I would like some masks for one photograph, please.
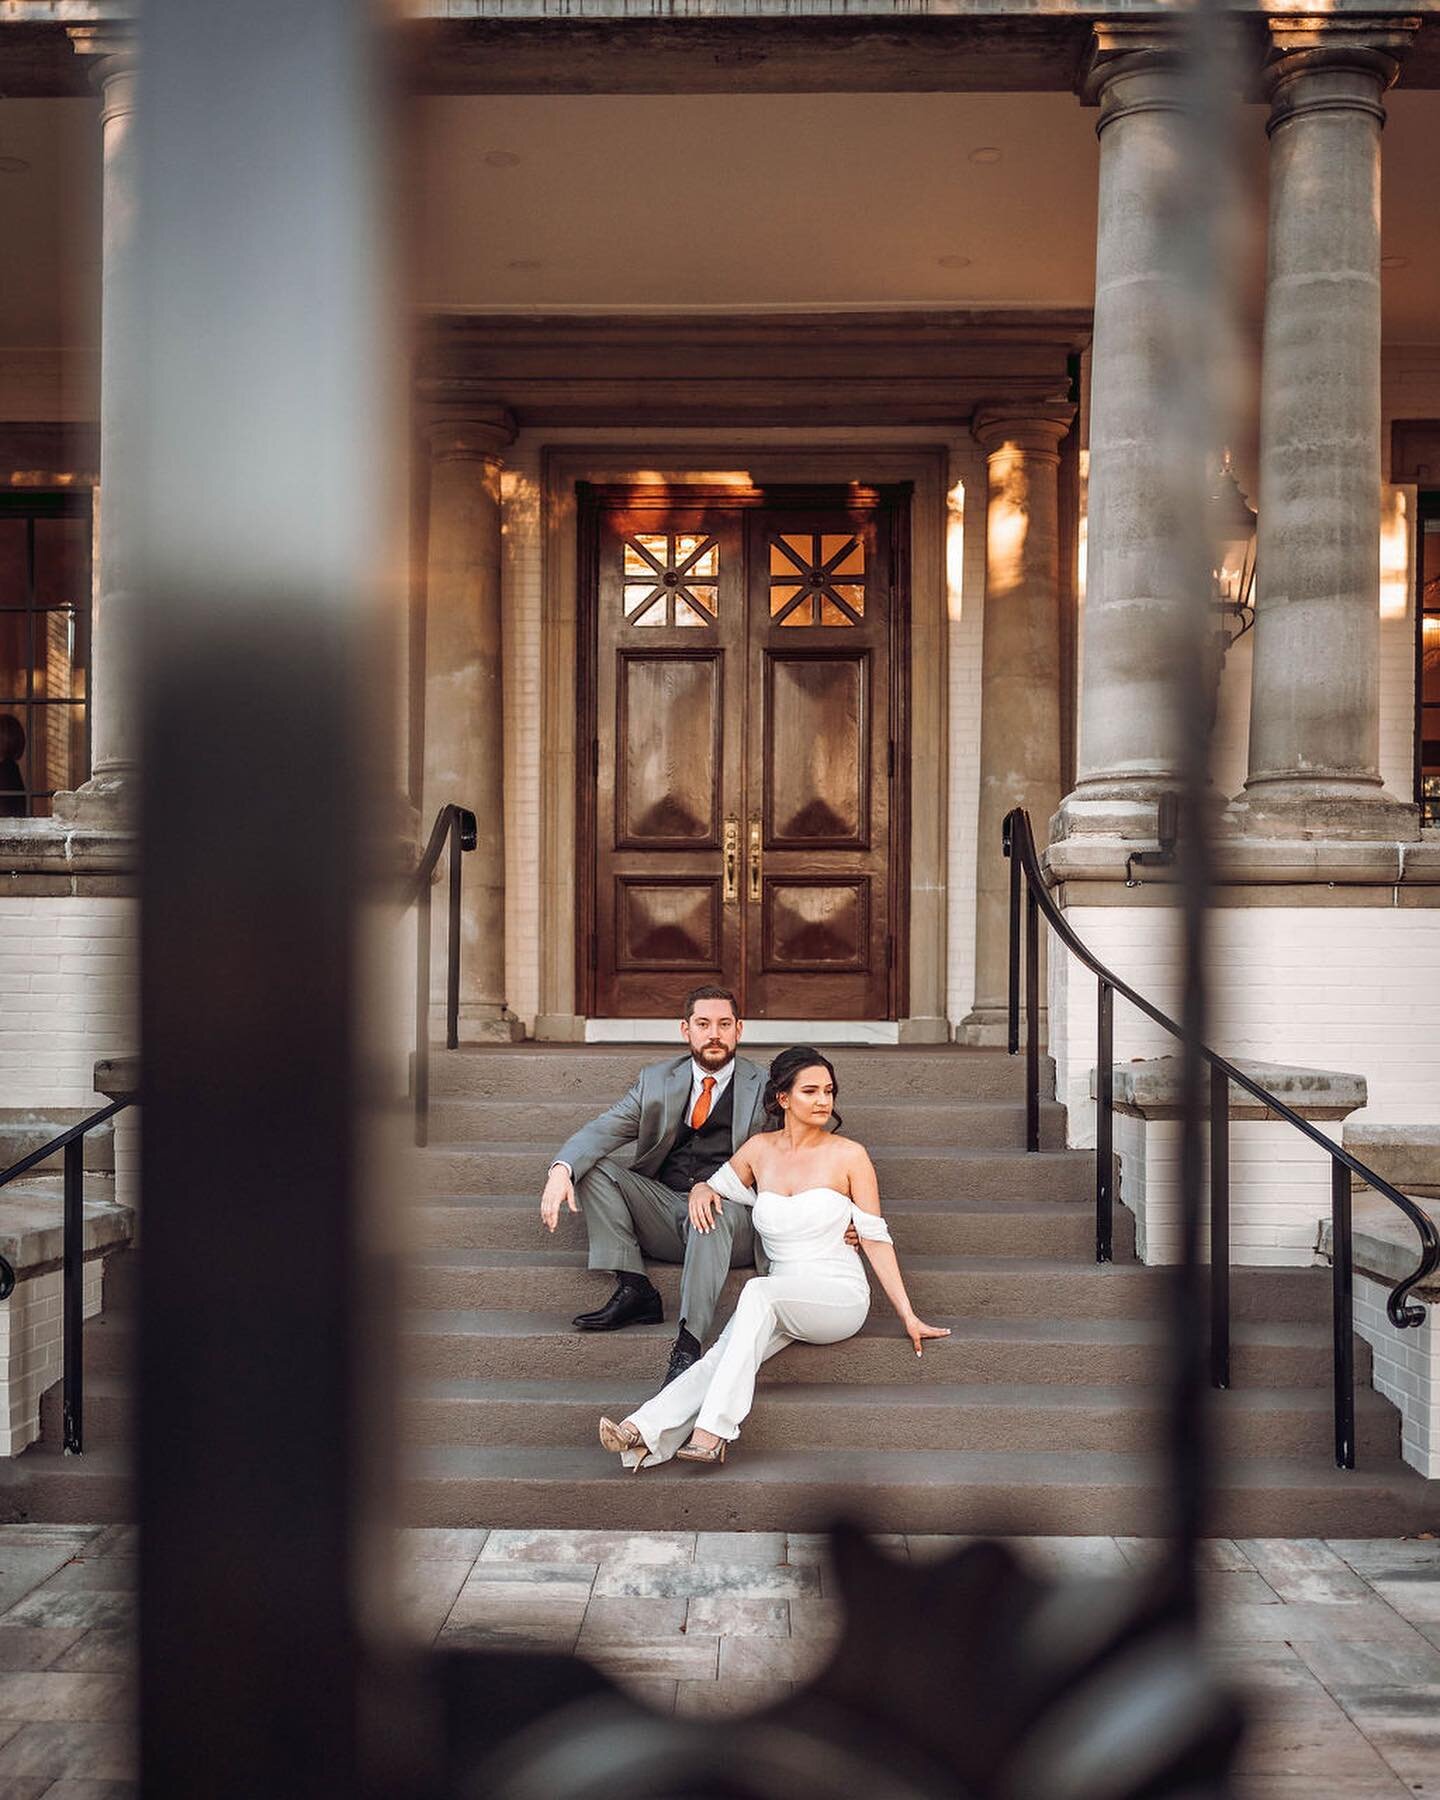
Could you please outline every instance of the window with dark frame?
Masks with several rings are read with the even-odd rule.
[[[88,492],[14,490],[0,494],[0,818],[50,816],[54,794],[75,789],[88,778],[90,757],[88,699],[91,577],[91,500]]]
[[[1416,791],[1423,826],[1440,826],[1440,491],[1420,491],[1417,521],[1417,674]]]

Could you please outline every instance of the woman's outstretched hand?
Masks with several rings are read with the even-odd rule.
[[[723,1204],[720,1196],[708,1184],[701,1182],[692,1187],[689,1198],[689,1217],[692,1226],[702,1234],[707,1234],[714,1226],[715,1216],[723,1211]]]
[[[923,1355],[922,1342],[928,1339],[938,1339],[951,1336],[950,1328],[939,1328],[928,1324],[911,1314],[903,1322],[905,1330],[911,1341],[917,1356]]]

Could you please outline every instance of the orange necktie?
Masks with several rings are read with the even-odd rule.
[[[690,1122],[691,1130],[698,1130],[703,1126],[710,1112],[713,1092],[716,1082],[715,1077],[702,1077],[702,1091],[695,1104]]]

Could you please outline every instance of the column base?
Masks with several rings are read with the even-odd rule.
[[[1157,835],[1157,817],[1161,796],[1177,791],[1179,777],[1153,774],[1129,779],[1111,779],[1081,782],[1064,798],[1048,825],[1049,840],[1053,843],[1076,837],[1097,837],[1154,843]]]
[[[70,824],[95,827],[116,831],[134,831],[139,817],[139,772],[135,768],[123,767],[99,773],[74,791],[57,793],[53,802],[53,816]]]
[[[1005,1047],[1008,1043],[1009,1018],[1007,1006],[977,1006],[955,1027],[954,1041],[963,1046],[977,1048]],[[1044,1035],[1044,1011],[1040,1014],[1042,1039]]]
[[[1317,839],[1351,841],[1419,842],[1420,831],[1418,808],[1399,799],[1378,784],[1344,779],[1282,779],[1247,783],[1245,790],[1232,801],[1225,816],[1227,829],[1249,836],[1304,842]]]
[[[468,1006],[462,1003],[459,1010],[458,1033],[461,1045],[524,1042],[525,1035],[523,1023],[506,1010],[476,1005]]]

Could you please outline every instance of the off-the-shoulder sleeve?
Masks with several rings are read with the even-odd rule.
[[[724,1198],[745,1205],[753,1205],[756,1195],[755,1190],[745,1187],[728,1162],[721,1165],[707,1180],[707,1184]]]
[[[852,1203],[852,1219],[858,1234],[862,1239],[887,1243],[893,1242],[887,1225],[884,1218],[868,1212]]]

